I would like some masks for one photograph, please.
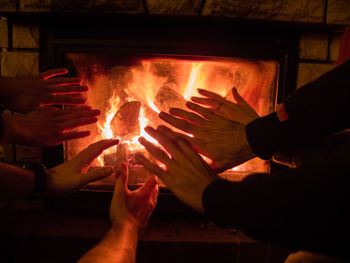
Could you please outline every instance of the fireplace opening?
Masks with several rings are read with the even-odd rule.
[[[141,135],[156,144],[159,144],[143,130],[147,126],[168,125],[157,116],[160,111],[168,112],[170,108],[175,107],[186,110],[186,101],[190,100],[190,96],[199,96],[197,89],[205,89],[217,93],[234,102],[231,89],[235,87],[241,95],[255,110],[261,116],[267,115],[275,109],[277,94],[279,66],[276,61],[253,60],[237,58],[209,57],[197,57],[146,55],[139,57],[129,57],[106,54],[66,53],[67,60],[77,74],[89,88],[87,99],[89,105],[101,111],[99,122],[80,129],[88,129],[91,133],[90,137],[66,142],[64,146],[65,161],[75,156],[89,145],[101,139],[120,138],[119,146],[106,150],[91,166],[114,165],[125,161],[129,167],[129,186],[136,187],[144,183],[149,175],[146,171],[134,158],[136,152],[148,153],[137,140]],[[266,161],[256,158],[221,174],[226,178],[232,180],[238,180],[248,174],[259,172],[268,172],[270,166]],[[85,188],[92,189],[100,188],[107,189],[114,187],[114,178],[110,177],[101,181],[95,182]],[[210,162],[209,158],[202,156],[206,161]]]
[[[43,149],[43,162],[48,167],[53,167],[71,158],[91,143],[104,138],[117,137],[122,140],[118,146],[105,152],[92,166],[115,165],[120,161],[127,161],[130,172],[128,184],[130,188],[138,188],[146,179],[148,174],[133,158],[135,151],[144,151],[137,141],[137,137],[145,135],[143,129],[146,125],[155,126],[163,123],[158,116],[159,111],[167,111],[172,107],[179,107],[186,110],[185,101],[197,95],[197,88],[207,89],[233,101],[231,90],[234,86],[261,116],[269,114],[296,86],[298,39],[298,31],[280,23],[264,23],[260,21],[246,21],[230,19],[189,17],[174,17],[123,15],[113,16],[65,14],[64,19],[53,16],[45,17],[45,24],[41,25],[41,44],[40,71],[60,67],[68,67],[72,76],[80,76],[89,87],[88,104],[102,111],[98,123],[89,127],[92,135],[81,140],[70,141],[62,145]],[[69,198],[65,204],[75,211],[83,207],[104,213],[114,186],[113,177],[87,186]],[[175,216],[193,216],[193,211],[181,203],[167,188],[161,187],[156,214]],[[238,167],[224,172],[221,176],[231,180],[240,180],[249,174],[256,172],[267,172],[276,168],[274,164],[256,158]]]

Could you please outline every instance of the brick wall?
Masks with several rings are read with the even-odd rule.
[[[36,74],[39,72],[39,33],[38,26],[34,24],[30,24],[26,23],[22,24],[14,23],[10,23],[5,17],[1,17],[0,24],[0,37],[1,35],[0,43],[2,49],[0,53],[0,68],[1,76],[8,77],[18,77]],[[7,162],[17,161],[18,162],[42,162],[42,152],[40,148],[17,145],[6,145],[2,151],[3,153],[3,159]]]

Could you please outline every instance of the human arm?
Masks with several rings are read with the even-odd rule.
[[[350,109],[349,105],[350,95],[349,83],[350,67],[350,60],[335,68],[312,82],[307,84],[293,92],[283,103],[283,108],[286,116],[289,116],[282,122],[278,112],[256,119],[247,125],[246,133],[250,145],[254,152],[262,159],[270,159],[275,153],[282,152],[293,152],[296,148],[307,146],[319,141],[321,138],[345,129],[350,128]]]
[[[29,113],[22,115],[1,114],[0,116],[3,127],[3,131],[0,135],[0,144],[14,143],[17,144],[42,147],[58,145],[64,141],[74,139],[85,137],[91,134],[89,131],[69,131],[77,127],[93,123],[97,121],[97,117],[101,112],[98,110],[93,110],[87,106],[72,107],[60,110],[51,106],[40,107]]]
[[[202,213],[204,212],[202,205],[202,194],[205,188],[212,182],[219,179],[204,160],[192,149],[186,139],[164,126],[159,126],[156,130],[150,127],[146,127],[144,130],[157,140],[164,148],[166,152],[153,144],[142,137],[140,137],[139,141],[149,152],[153,157],[164,165],[165,165],[165,169],[160,167],[159,165],[148,159],[141,154],[136,155],[137,160],[150,172],[158,176],[177,197],[194,209]]]
[[[347,238],[350,231],[349,226],[349,197],[348,193],[349,177],[349,134],[346,142],[339,147],[339,141],[334,141],[333,148],[328,146],[323,149],[323,157],[318,152],[318,157],[294,169],[290,168],[269,174],[254,174],[247,177],[242,182],[230,182],[222,180],[215,181],[207,187],[202,196],[204,211],[211,221],[221,226],[239,229],[255,239],[297,249],[307,250],[332,255],[338,257],[349,257],[348,252],[350,248]]]
[[[47,184],[46,189],[46,195],[50,197],[60,197],[74,192],[88,183],[97,180],[104,178],[112,174],[113,170],[111,167],[105,167],[95,168],[88,171],[89,164],[106,149],[115,145],[120,141],[116,140],[103,140],[91,145],[71,160],[45,171]],[[22,200],[30,197],[33,193],[35,185],[35,178],[34,173],[30,170],[19,168],[8,164],[0,163],[0,201]]]
[[[193,138],[187,139],[197,151],[213,160],[212,167],[219,172],[242,163],[256,156],[266,160],[270,159],[275,153],[292,153],[295,149],[309,145],[316,142],[323,137],[350,127],[350,108],[347,104],[350,100],[350,92],[348,78],[350,71],[350,60],[342,65],[327,73],[316,80],[302,87],[291,94],[284,103],[278,105],[277,111],[267,116],[259,117],[244,99],[233,88],[233,96],[236,103],[226,100],[217,94],[202,89],[198,92],[205,97],[191,97],[194,103],[188,102],[187,107],[195,113],[177,109],[171,109],[169,114],[162,112],[160,118],[177,128],[193,135]],[[222,118],[231,120],[231,122],[223,121]]]
[[[85,104],[86,100],[83,93],[87,92],[88,88],[81,84],[81,78],[63,77],[56,77],[67,74],[68,70],[64,68],[49,70],[34,76],[20,77],[15,78],[9,77],[0,77],[0,105],[15,112],[23,113],[27,113],[40,106],[54,105],[74,105]]]
[[[176,108],[170,109],[170,115],[162,111],[159,115],[161,119],[175,127],[185,132],[193,135],[192,137],[186,136],[186,140],[190,143],[193,148],[203,155],[211,159],[211,166],[215,171],[220,172],[238,165],[256,156],[249,144],[246,137],[246,124],[259,117],[254,111],[236,92],[236,96],[240,99],[237,104],[231,102],[214,93],[207,91],[199,90],[200,94],[207,96],[207,98],[192,98],[195,102],[211,106],[211,108],[204,107],[198,104],[187,102],[186,107],[195,112],[191,112]]]
[[[91,262],[98,263],[107,263],[111,262],[116,263],[133,263],[136,259],[136,252],[139,230],[146,227],[150,216],[156,205],[158,190],[157,181],[155,176],[151,176],[142,187],[134,191],[128,190],[127,185],[128,170],[126,164],[122,162],[119,166],[116,173],[117,179],[110,209],[110,216],[112,223],[112,227],[98,245],[85,254],[79,261],[81,263],[87,263]]]
[[[192,208],[207,215],[212,221],[221,226],[232,227],[242,230],[255,239],[275,243],[297,249],[311,250],[338,256],[348,255],[349,247],[347,240],[349,229],[348,205],[349,201],[348,190],[350,169],[349,165],[350,147],[350,135],[343,138],[339,137],[329,145],[323,149],[324,155],[296,169],[288,169],[270,174],[254,174],[247,177],[242,182],[231,182],[218,178],[204,162],[196,152],[167,128],[158,127],[156,131],[148,127],[146,131],[152,136],[166,149],[167,153],[144,139],[139,140],[155,158],[165,165],[165,169],[142,156],[137,155],[138,161],[144,165],[146,169],[160,177],[162,180],[177,197]]]

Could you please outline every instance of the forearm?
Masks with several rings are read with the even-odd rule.
[[[19,200],[23,200],[29,197],[33,193],[35,180],[34,175],[32,171],[16,167],[8,164],[0,163],[0,200],[3,201]]]
[[[242,230],[254,238],[265,241],[289,246],[298,249],[311,250],[338,255],[350,250],[346,241],[344,244],[345,235],[349,230],[347,210],[349,201],[348,190],[350,169],[348,165],[350,151],[347,146],[327,152],[324,157],[296,169],[288,169],[270,175],[266,174],[258,174],[249,176],[241,182],[231,183],[223,180],[214,182],[205,189],[203,196],[203,207],[208,217],[218,225],[234,227]]]
[[[255,120],[247,125],[247,137],[252,149],[260,158],[269,159],[277,152],[291,152],[296,148],[306,146],[318,141],[321,138],[345,129],[350,128],[350,108],[348,105],[350,98],[349,78],[350,74],[350,60],[342,65],[327,73],[316,80],[302,87],[291,94],[284,103],[282,118],[281,117],[281,112],[274,113],[264,117]]]
[[[111,262],[116,263],[134,263],[136,260],[136,250],[138,238],[138,227],[134,223],[129,221],[125,221],[116,226],[113,226],[107,233],[100,243],[83,256],[79,261],[79,263],[107,263]]]

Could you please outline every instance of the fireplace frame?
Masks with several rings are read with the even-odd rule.
[[[39,69],[43,71],[52,68],[66,66],[64,56],[65,52],[118,53],[124,55],[140,55],[149,54],[193,56],[228,57],[251,59],[273,60],[279,63],[278,90],[278,103],[284,100],[296,87],[298,64],[301,60],[298,57],[300,35],[309,32],[332,35],[340,26],[320,24],[308,24],[279,21],[253,20],[218,17],[190,16],[170,16],[121,14],[73,13],[41,13],[19,12],[17,13],[1,13],[7,18],[10,25],[12,21],[39,24],[40,38]],[[65,199],[48,204],[48,209],[54,209],[64,203],[64,209],[69,212],[82,214],[86,213],[90,216],[99,215],[105,216],[112,193],[108,191],[87,191],[83,190]],[[180,202],[168,191],[161,191],[156,210],[153,214],[173,218],[177,216],[189,218],[194,217],[198,218],[198,214],[194,214],[192,210]],[[49,168],[64,162],[63,145],[43,149],[43,163]],[[280,169],[281,165],[271,164],[271,170]]]
[[[282,101],[296,86],[298,43],[298,39],[300,32],[286,23],[280,23],[252,20],[243,20],[207,17],[147,16],[143,15],[107,15],[103,16],[91,14],[55,14],[50,17],[45,17],[40,25],[41,46],[40,59],[40,71],[46,70],[51,68],[68,66],[65,57],[65,53],[99,53],[104,54],[109,53],[127,58],[151,55],[193,57],[214,57],[273,60],[279,63],[280,67],[278,79],[278,102]],[[43,163],[50,168],[64,162],[63,145],[43,149]],[[72,76],[76,73],[72,71]]]

